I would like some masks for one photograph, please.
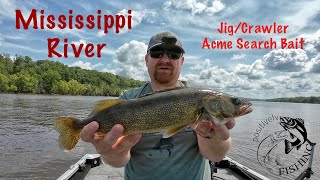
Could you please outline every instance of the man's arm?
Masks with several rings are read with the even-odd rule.
[[[230,148],[231,146],[231,140],[229,132],[229,129],[233,128],[235,124],[235,123],[234,119],[230,119],[225,125],[215,125],[210,122],[199,122],[198,126],[195,131],[197,132],[197,136],[199,149],[201,154],[207,159],[216,162],[221,161],[225,156],[225,155]]]

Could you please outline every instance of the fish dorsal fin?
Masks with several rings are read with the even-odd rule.
[[[152,95],[159,93],[165,92],[169,91],[174,90],[184,89],[188,87],[174,87],[176,88],[165,89],[157,91],[154,91],[146,94],[138,97],[139,98],[140,98]]]
[[[105,100],[99,101],[92,111],[89,116],[90,117],[96,114],[101,111],[109,108],[118,104],[122,103],[125,100],[115,99],[107,99],[109,100]]]
[[[178,126],[167,129],[163,134],[163,138],[168,138],[172,136],[184,128],[188,126],[189,125],[181,125],[183,126]]]

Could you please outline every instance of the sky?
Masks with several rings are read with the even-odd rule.
[[[246,0],[233,1],[229,0],[196,0],[128,1],[98,1],[80,0],[74,1],[32,0],[28,1],[8,0],[0,0],[0,53],[6,53],[31,57],[34,61],[46,59],[60,62],[69,66],[76,66],[86,69],[107,72],[140,80],[149,81],[148,75],[144,60],[150,37],[158,32],[165,31],[172,31],[181,38],[183,46],[186,52],[184,56],[185,59],[180,79],[189,81],[193,86],[208,88],[242,97],[259,98],[263,99],[268,98],[304,96],[320,96],[320,0],[308,0],[304,1],[290,0],[279,1],[275,0],[264,1]],[[26,19],[28,18],[33,8],[37,10],[37,18],[50,16],[69,15],[69,10],[73,11],[73,16],[80,15],[86,17],[90,14],[97,16],[100,9],[102,15],[123,15],[128,23],[130,15],[132,28],[128,29],[128,25],[120,30],[120,34],[115,32],[115,25],[106,33],[97,28],[91,29],[86,28],[78,29],[62,29],[56,28],[33,29],[31,24],[28,30],[16,28],[16,9],[20,10]],[[78,48],[81,43],[85,45],[92,43],[97,49],[97,44],[107,44],[102,50],[100,59],[96,56],[89,58],[82,52],[77,59],[72,52],[71,42]],[[60,42],[56,48],[62,54],[64,44],[63,39],[68,38],[68,58],[48,57],[48,38],[59,38]],[[244,49],[237,48],[239,38],[248,41],[249,45],[259,41],[268,42],[271,38],[278,45],[274,48]],[[232,49],[202,48],[205,38],[207,38],[209,45],[213,41],[232,41]],[[256,28],[274,25],[281,26],[282,32],[259,33],[254,31]],[[240,25],[236,33],[219,33],[220,23],[234,26],[234,30]],[[293,48],[281,48],[281,38],[295,42]],[[296,40],[304,40],[303,47],[295,44]],[[250,25],[252,32],[245,31]],[[39,10],[45,10],[42,15]],[[128,10],[132,11],[128,16]],[[286,25],[286,32],[283,31]]]

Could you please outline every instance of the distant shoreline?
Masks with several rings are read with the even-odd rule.
[[[80,96],[91,97],[89,96],[96,97],[111,97],[115,98],[119,96],[113,96],[107,95],[109,96],[97,95],[79,95],[63,94],[41,94],[25,93],[12,93],[0,92],[0,95],[4,94],[7,95],[33,95],[38,96],[36,95],[43,96],[54,96],[52,97],[57,96],[75,96],[75,97]]]
[[[125,90],[143,85],[145,82],[121,76],[106,72],[99,72],[95,70],[90,70],[82,69],[79,67],[70,67],[59,62],[44,60],[33,61],[29,56],[16,56],[15,61],[11,61],[10,54],[0,54],[0,93],[27,94],[50,94],[73,95],[96,96],[118,96]]]
[[[297,103],[303,103],[316,104],[320,104],[320,96],[316,97],[316,96],[305,97],[299,96],[301,97],[290,97],[288,98],[284,97],[280,98],[266,99],[254,99],[248,98],[249,100],[254,101],[258,101],[275,102],[280,102]]]
[[[309,97],[297,97],[283,98],[265,99],[243,98],[252,101],[258,101],[275,102],[280,102],[297,103],[301,103],[316,104],[320,104],[320,96],[318,97],[313,96]],[[80,95],[62,94],[42,94],[24,93],[8,93],[0,92],[0,96],[1,94],[20,95],[35,95],[54,96],[92,96],[111,97],[116,98],[119,96],[113,96],[107,95],[109,96],[95,95]]]

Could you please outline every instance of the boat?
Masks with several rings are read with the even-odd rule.
[[[124,179],[124,168],[115,168],[103,163],[102,162],[99,154],[86,154],[77,162],[75,164],[71,165],[69,169],[58,178],[58,180],[86,180],[107,179],[112,180],[117,179]],[[218,162],[211,162],[209,161],[211,169],[211,174],[212,180],[219,180],[223,179],[230,180],[237,179],[264,180],[268,180],[270,179],[257,172],[226,156],[222,161]],[[308,166],[295,180],[300,180],[309,179],[313,173],[312,169],[312,165],[314,150],[315,143],[312,143],[312,148]]]

